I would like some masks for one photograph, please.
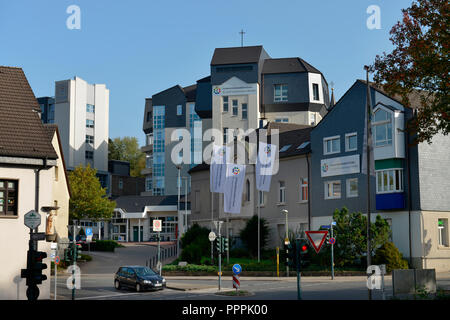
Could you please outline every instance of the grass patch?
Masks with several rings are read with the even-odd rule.
[[[219,292],[215,294],[226,296],[251,296],[252,294],[253,293],[243,290],[234,290],[232,291]]]

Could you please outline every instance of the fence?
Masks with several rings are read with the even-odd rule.
[[[164,263],[164,261],[175,256],[177,256],[177,246],[176,244],[165,248],[161,247],[160,250],[161,258],[161,262]],[[147,260],[146,261],[146,266],[155,269],[157,265],[158,261],[158,253],[157,253],[151,257]]]

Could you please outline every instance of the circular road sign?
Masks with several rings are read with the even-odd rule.
[[[335,238],[330,238],[329,241],[330,244],[335,244]]]
[[[208,237],[209,239],[209,241],[213,242],[216,238],[216,234],[214,232],[210,232]]]
[[[235,264],[234,266],[233,264],[232,270],[234,274],[238,275],[242,272],[242,268],[239,264]]]
[[[60,261],[60,260],[59,256],[56,256],[55,259],[54,263],[57,265],[59,265]]]

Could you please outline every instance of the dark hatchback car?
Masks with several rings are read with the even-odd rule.
[[[114,285],[117,290],[119,290],[124,287],[135,289],[138,293],[145,290],[161,290],[166,287],[166,280],[161,276],[150,268],[143,266],[124,266],[119,268],[114,277]]]

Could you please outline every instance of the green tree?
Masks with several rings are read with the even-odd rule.
[[[71,191],[71,198],[69,204],[69,214],[71,220],[90,219],[97,221],[101,219],[110,219],[116,205],[114,201],[110,201],[106,196],[106,189],[101,187],[100,181],[96,176],[96,170],[90,167],[90,165],[84,167],[80,165],[73,171],[69,173],[69,179]]]
[[[136,177],[141,175],[141,171],[145,168],[146,162],[146,158],[145,153],[141,152],[138,142],[137,137],[125,137],[121,138],[114,138],[114,140],[109,139],[109,146],[108,144],[109,152],[109,160],[113,160],[128,161],[130,164],[130,175]]]
[[[386,269],[388,273],[395,269],[408,269],[408,262],[404,259],[402,255],[396,246],[391,242],[386,242],[386,243],[376,250],[376,252],[373,261],[374,264],[386,264]]]
[[[363,258],[366,254],[367,250],[367,217],[360,212],[349,213],[347,208],[345,207],[341,210],[336,209],[333,215],[333,218],[336,223],[334,230],[334,235],[336,239],[336,242],[334,246],[335,254],[335,262],[338,267],[347,266],[361,263],[364,264]],[[390,234],[390,229],[386,220],[377,215],[375,223],[371,223],[371,247],[372,255],[374,254],[375,250],[387,242]]]
[[[430,142],[433,135],[439,132],[447,135],[450,131],[450,118],[449,79],[450,59],[449,54],[450,32],[450,5],[448,1],[438,0],[419,0],[412,3],[411,7],[402,10],[403,14],[403,19],[393,26],[390,32],[390,39],[394,47],[393,51],[387,55],[384,51],[382,56],[377,55],[371,70],[375,71],[374,79],[388,94],[400,96],[403,103],[407,106],[411,106],[411,98],[419,100],[421,105],[416,118],[408,124],[410,131],[417,134],[418,142],[426,141]]]
[[[249,252],[253,257],[257,256],[258,252],[258,218],[256,214],[252,218],[247,221],[246,226],[242,229],[240,233],[240,237],[242,241],[247,248]],[[268,223],[264,218],[260,218],[260,247],[262,252],[268,241],[269,233]]]

